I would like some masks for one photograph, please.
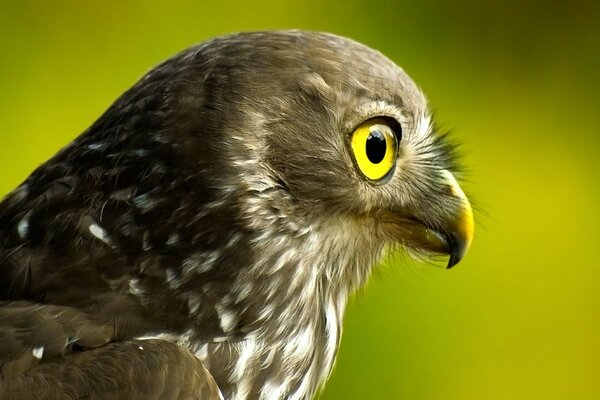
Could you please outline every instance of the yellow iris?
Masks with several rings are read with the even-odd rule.
[[[386,119],[380,118],[375,118],[366,121],[359,126],[353,133],[351,139],[351,147],[359,169],[364,176],[370,180],[374,181],[378,181],[386,177],[392,169],[396,160],[398,148],[396,134]]]

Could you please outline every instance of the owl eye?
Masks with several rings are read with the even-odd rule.
[[[356,128],[351,137],[351,148],[359,170],[368,179],[372,181],[379,181],[389,176],[394,167],[397,156],[398,148],[398,142],[401,137],[401,130],[399,124],[392,124],[389,120],[382,118],[375,118],[366,121]]]

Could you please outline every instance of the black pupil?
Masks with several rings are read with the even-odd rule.
[[[369,161],[375,164],[380,163],[383,159],[385,155],[386,151],[386,144],[385,137],[382,132],[375,130],[371,131],[366,141],[366,151],[367,157]]]

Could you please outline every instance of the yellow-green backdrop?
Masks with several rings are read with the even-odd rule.
[[[472,250],[462,264],[450,271],[406,261],[390,263],[380,268],[365,291],[350,301],[338,363],[322,399],[600,399],[600,183],[598,153],[600,149],[600,9],[593,2],[521,1],[330,1],[96,1],[0,1],[0,193],[5,194],[22,181],[28,173],[91,124],[115,98],[155,64],[187,46],[225,32],[274,28],[298,28],[328,31],[348,36],[381,50],[400,65],[423,87],[442,127],[452,129],[454,140],[461,142],[469,179],[465,186],[477,207],[477,228]]]

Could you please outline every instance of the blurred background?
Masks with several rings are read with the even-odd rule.
[[[368,287],[350,302],[337,366],[321,399],[600,399],[600,154],[600,9],[597,2],[515,1],[504,2],[465,0],[440,2],[435,0],[381,1],[226,1],[204,4],[198,1],[102,1],[0,1],[0,194],[4,195],[21,182],[36,167],[90,125],[128,87],[155,64],[186,47],[216,35],[243,30],[294,28],[328,31],[353,38],[378,49],[402,66],[426,92],[442,128],[452,130],[454,139],[461,144],[468,175],[464,186],[476,205],[477,230],[471,253],[452,271],[407,261],[389,262],[377,271]]]

